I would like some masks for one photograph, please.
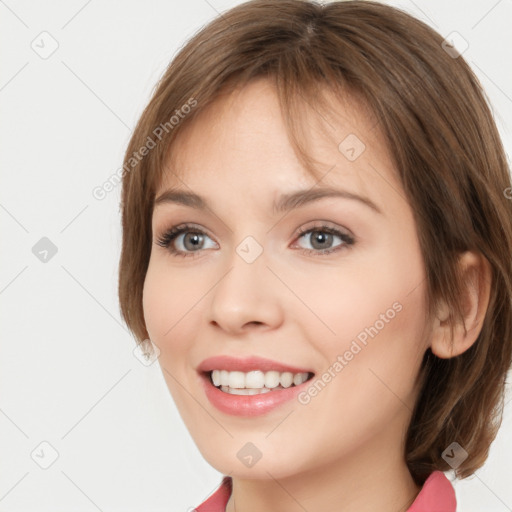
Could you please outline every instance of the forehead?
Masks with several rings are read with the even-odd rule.
[[[225,192],[269,194],[272,201],[280,193],[314,186],[320,182],[308,173],[301,164],[290,142],[276,92],[268,80],[260,79],[228,95],[223,95],[205,109],[189,124],[185,126],[174,141],[166,166],[167,170],[157,193],[170,187],[190,188],[203,195],[215,195],[221,183]],[[342,186],[356,192],[374,196],[376,202],[385,195],[383,185],[396,195],[400,188],[386,144],[374,117],[362,100],[354,95],[337,98],[330,90],[325,90],[328,108],[321,110],[307,100],[301,103],[301,117],[297,119],[299,130],[303,130],[306,152],[316,159],[321,185]]]

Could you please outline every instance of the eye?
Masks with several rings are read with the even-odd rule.
[[[218,247],[215,242],[209,247],[205,247],[205,238],[212,240],[203,230],[190,224],[183,224],[171,228],[165,232],[162,236],[157,239],[156,243],[170,251],[173,255],[185,257],[193,256],[202,249],[213,248]],[[355,240],[351,235],[333,227],[323,224],[304,229],[300,228],[298,239],[304,239],[309,238],[312,245],[313,249],[302,248],[301,251],[306,254],[321,255],[329,254],[343,249],[354,244]],[[341,239],[341,243],[332,247],[331,246],[335,238]]]
[[[352,236],[335,228],[324,224],[322,224],[306,229],[300,228],[298,239],[309,239],[313,249],[302,249],[303,252],[307,254],[320,255],[326,255],[343,249],[354,244],[355,240]],[[333,242],[335,238],[341,239],[341,243],[332,247]]]
[[[157,240],[157,244],[169,250],[172,254],[185,257],[190,256],[194,256],[194,253],[204,248],[204,241],[205,237],[210,238],[204,231],[189,224],[172,227]],[[174,246],[176,245],[180,246],[177,248]]]

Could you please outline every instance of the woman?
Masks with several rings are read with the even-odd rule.
[[[254,0],[233,8],[199,31],[174,58],[138,123],[125,155],[122,198],[123,244],[120,266],[119,293],[123,317],[139,343],[157,345],[163,375],[187,428],[207,462],[226,476],[217,490],[197,511],[390,511],[456,510],[454,490],[443,472],[453,469],[463,479],[483,465],[499,425],[505,379],[512,358],[512,216],[510,178],[501,141],[478,81],[461,56],[428,26],[395,8],[369,1],[334,2],[324,6],[311,2]]]

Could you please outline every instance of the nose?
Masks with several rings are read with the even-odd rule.
[[[233,255],[227,262],[217,283],[213,288],[210,297],[209,316],[209,322],[228,333],[234,335],[240,335],[255,328],[262,329],[275,329],[283,322],[284,287],[267,265],[267,259],[264,252],[251,263],[234,250]]]

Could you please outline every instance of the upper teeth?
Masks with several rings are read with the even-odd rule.
[[[252,388],[257,389],[265,387],[268,388],[275,388],[280,385],[285,388],[289,387],[293,384],[298,385],[306,381],[308,377],[308,372],[294,374],[290,372],[269,371],[265,372],[257,370],[248,372],[219,370],[212,370],[212,381],[215,386],[228,386],[231,388]]]

